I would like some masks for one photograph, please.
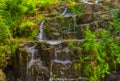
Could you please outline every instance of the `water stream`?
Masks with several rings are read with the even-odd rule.
[[[43,20],[40,25],[39,27],[39,31],[40,31],[37,37],[39,41],[43,40],[43,27],[45,20]]]

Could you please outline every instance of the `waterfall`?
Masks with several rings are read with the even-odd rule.
[[[33,70],[34,72],[34,68],[31,67],[34,66],[35,63],[39,62],[40,64],[41,60],[40,62],[40,58],[34,58],[35,56],[36,51],[35,46],[31,46],[33,47],[29,47],[27,50],[31,55],[30,54],[30,59],[27,60],[29,60],[27,64],[27,68],[26,77],[26,81],[33,81],[33,77],[34,73]],[[42,77],[43,77],[43,76],[42,75]]]
[[[40,40],[43,40],[43,27],[45,20],[43,20],[40,25],[39,27],[39,31],[40,31],[37,37],[38,39],[38,40],[42,41]]]
[[[27,49],[29,50],[27,50],[31,55],[30,54],[31,58],[30,60],[27,64],[27,68],[26,77],[26,81],[32,81],[32,79],[33,69],[31,69],[32,65],[33,66],[35,62],[34,58],[35,48],[34,46]],[[30,71],[29,72],[30,69],[32,70]]]
[[[65,77],[65,73],[66,75],[65,71],[66,71],[71,67],[67,66],[72,64],[72,61],[69,60],[67,55],[66,58],[63,60],[60,58],[59,57],[60,54],[63,54],[60,52],[65,52],[65,55],[69,53],[69,51],[70,51],[68,47],[64,48],[62,47],[60,48],[55,48],[54,51],[54,57],[52,61],[51,59],[51,63],[50,76],[49,81],[55,81],[53,80],[58,81],[67,81],[65,80],[70,81],[76,81],[79,79],[75,78],[71,78],[73,77],[69,78]],[[53,78],[54,70],[54,64],[60,65],[58,64],[62,65],[59,67],[60,70],[61,68],[61,72],[59,74],[63,76],[59,77]],[[57,68],[57,69],[58,69],[58,68]]]

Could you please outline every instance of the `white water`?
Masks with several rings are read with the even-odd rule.
[[[26,81],[32,81],[32,79],[33,69],[30,68],[34,65],[35,61],[33,56],[34,56],[35,51],[34,47],[35,48],[34,46],[27,49],[27,50],[31,55],[30,61],[27,63],[27,68],[26,77]],[[31,69],[31,71],[28,70]]]
[[[89,2],[89,0],[82,0],[84,3],[89,4],[98,4],[98,1],[100,0],[95,0],[94,3]]]
[[[71,63],[71,61],[69,60],[53,60],[53,62],[65,65]]]
[[[29,64],[28,62],[28,67],[26,68],[30,69],[36,62],[40,61],[40,59],[34,59],[35,47],[34,46],[29,48],[28,47],[28,52],[31,53],[31,58]]]
[[[43,20],[40,25],[39,30],[40,32],[37,37],[39,39],[37,40],[41,40],[39,41],[43,40],[43,27],[45,20]]]
[[[64,70],[68,70],[68,68],[69,68],[67,64],[71,64],[72,63],[70,60],[69,61],[67,56],[65,60],[61,60],[57,58],[59,58],[59,53],[60,55],[62,51],[65,51],[66,54],[69,53],[69,48],[65,47],[67,48],[62,49],[64,48],[59,49],[61,48],[57,49],[59,48],[55,48],[54,57],[54,58],[55,59],[51,60],[51,64],[50,75],[49,81],[55,81],[53,80],[58,81],[67,81],[65,80],[71,81],[76,80],[77,81],[77,79],[73,78],[57,78],[53,79],[52,77],[53,73],[53,65],[54,63],[61,64],[62,64],[60,69]],[[66,74],[64,72],[60,72],[62,73],[60,74],[64,76]]]
[[[66,7],[62,14],[63,16],[66,15],[67,11],[67,9]]]
[[[34,58],[32,57],[34,57],[34,53],[35,51],[34,46],[29,48],[28,47],[28,52],[31,53],[31,59],[28,65],[28,68],[32,68],[31,67],[35,62]]]
[[[35,46],[31,46],[33,47],[30,47],[26,50],[31,54],[30,57],[31,55],[30,60],[27,64],[27,68],[26,77],[26,81],[33,81],[33,77],[34,73],[33,75],[34,71],[33,73],[34,69],[34,68],[31,67],[34,66],[35,63],[39,63],[40,64],[40,68],[44,70],[48,69],[41,64],[44,62],[39,59],[41,58],[34,58],[34,57],[36,53],[36,51]],[[44,73],[42,71],[42,81],[45,81],[44,77]],[[38,80],[37,79],[37,81],[38,81]]]
[[[54,45],[61,44],[61,41],[47,41],[47,43],[51,44],[49,45]]]

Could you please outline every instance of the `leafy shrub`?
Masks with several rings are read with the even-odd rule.
[[[92,32],[89,28],[88,26],[85,31],[85,40],[82,46],[83,46],[83,53],[85,54],[78,53],[79,58],[79,62],[74,65],[76,70],[78,70],[82,69],[83,73],[83,75],[89,78],[89,81],[100,81],[102,77],[103,79],[105,76],[105,75],[110,73],[110,71],[115,71],[118,64],[120,64],[120,48],[119,43],[117,39],[112,37],[112,35],[111,35],[109,30],[105,30],[105,28],[101,33],[101,39],[97,39],[97,35],[96,33],[98,32]]]

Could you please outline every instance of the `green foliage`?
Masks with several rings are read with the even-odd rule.
[[[89,81],[100,81],[100,79],[105,77],[105,75],[110,73],[111,70],[116,70],[116,67],[119,63],[120,65],[120,48],[119,43],[117,39],[112,37],[112,35],[111,35],[109,30],[105,30],[105,28],[101,33],[101,39],[97,39],[98,32],[93,32],[88,28],[90,27],[87,27],[84,33],[85,33],[85,40],[82,46],[83,46],[83,48],[84,54],[81,53],[81,50],[79,50],[78,57],[79,57],[79,61],[78,62],[74,64],[74,68],[79,71],[81,68],[82,70],[84,75],[89,78]],[[80,47],[77,45],[70,44],[70,46],[75,47]]]
[[[29,37],[30,39],[34,39],[38,34],[38,29],[34,29],[30,34]]]
[[[30,26],[33,25],[33,22],[29,21],[25,21],[27,22],[22,22],[19,27],[18,31],[20,35],[22,35],[25,29],[32,27]],[[27,33],[27,32],[26,31],[26,33]]]
[[[18,47],[19,43],[15,41],[15,43],[14,41],[11,45],[11,56],[14,56]]]
[[[7,64],[7,59],[9,59],[9,56],[11,52],[10,51],[10,46],[6,45],[2,46],[0,46],[0,68],[2,68],[6,66]]]
[[[7,43],[9,40],[10,36],[10,32],[7,26],[4,22],[0,21],[0,33],[1,31],[0,36],[0,42],[3,43]]]
[[[36,36],[37,36],[38,32],[38,28],[37,25],[35,25],[34,21],[25,21],[27,22],[22,22],[18,28],[18,36],[22,37],[26,37],[32,39]]]

